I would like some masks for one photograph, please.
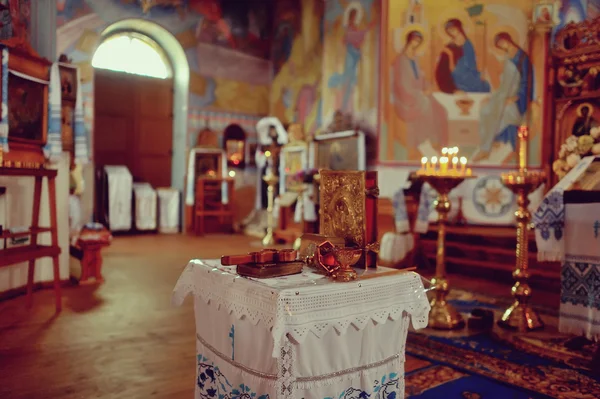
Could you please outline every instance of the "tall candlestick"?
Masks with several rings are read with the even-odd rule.
[[[528,147],[527,143],[528,139],[528,127],[524,125],[521,125],[518,130],[519,148],[519,154],[518,152],[519,160],[519,169],[523,170],[527,169],[528,159]]]

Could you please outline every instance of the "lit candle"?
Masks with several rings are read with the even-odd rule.
[[[447,174],[448,170],[448,157],[445,156],[440,158],[440,173],[443,174]]]
[[[458,154],[459,150],[459,148],[455,146],[454,148],[453,146],[453,153],[454,155]]]
[[[527,169],[528,159],[527,161],[528,150],[527,146],[528,134],[528,127],[524,125],[521,125],[518,130],[519,148],[519,153],[518,151],[519,159],[519,169]]]
[[[449,153],[449,149],[447,147],[443,147],[441,151],[442,155],[445,155]]]
[[[452,169],[455,170],[457,169],[457,165],[459,161],[459,158],[456,156],[455,155],[452,159]]]
[[[438,159],[436,156],[433,156],[431,159],[431,165],[432,169],[431,172],[434,173],[436,172],[436,167]]]
[[[467,162],[467,158],[463,156],[464,157],[460,157],[461,168],[460,171],[463,175],[465,172]]]
[[[467,168],[466,171],[466,176],[470,176],[472,175],[472,171],[471,168]]]
[[[422,157],[421,160],[421,172],[426,172],[428,162],[428,158],[426,157]]]

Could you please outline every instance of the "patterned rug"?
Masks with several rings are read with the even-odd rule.
[[[489,332],[474,332],[467,329],[451,332],[427,330],[409,334],[407,345],[406,376],[406,398],[415,398],[520,399],[539,398],[594,399],[600,398],[600,377],[592,372],[588,366],[595,346],[589,345],[577,351],[565,349],[564,343],[572,337],[562,335],[556,330],[557,318],[549,313],[541,313],[546,326],[543,331],[524,334],[508,332],[496,326]],[[492,300],[457,291],[450,302],[466,317],[473,308],[486,308],[495,311],[497,320],[504,306]]]

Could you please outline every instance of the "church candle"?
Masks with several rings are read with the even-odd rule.
[[[467,158],[465,157],[460,157],[461,168],[460,170],[461,174],[464,174],[465,172],[467,162]]]
[[[431,159],[431,172],[434,173],[436,172],[437,162],[438,160],[436,156],[433,156]]]
[[[459,159],[458,157],[454,156],[452,159],[452,169],[455,170],[457,169],[457,167]]]
[[[444,157],[446,155],[449,154],[449,149],[445,147],[443,148],[442,148],[441,152]]]
[[[443,176],[444,175],[448,173],[448,157],[444,157],[446,156],[440,158],[440,172]]]
[[[518,128],[519,150],[518,154],[519,156],[519,169],[526,169],[528,162],[528,147],[527,143],[528,137],[528,126],[523,125]]]
[[[466,176],[470,176],[472,175],[472,171],[471,168],[467,168],[466,171]]]
[[[428,161],[427,157],[422,157],[421,160],[421,172],[424,173],[427,171],[428,167]]]

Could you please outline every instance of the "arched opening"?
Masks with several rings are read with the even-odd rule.
[[[94,151],[94,158],[98,167],[105,165],[122,165],[128,168],[135,182],[148,183],[155,187],[171,187],[171,181],[173,134],[173,83],[171,66],[159,45],[150,38],[142,34],[130,32],[118,32],[103,40],[92,57],[92,65],[95,69],[94,76]]]
[[[101,34],[101,43],[119,33],[138,34],[150,39],[159,46],[172,68],[173,90],[173,112],[172,130],[173,134],[172,149],[171,187],[183,192],[185,185],[186,163],[187,156],[186,151],[186,146],[188,111],[188,103],[190,71],[188,61],[184,50],[179,42],[171,33],[161,26],[153,22],[143,19],[131,18],[116,22],[107,27]]]
[[[187,135],[189,81],[189,66],[185,52],[176,38],[162,26],[147,20],[132,18],[119,21],[112,24],[102,31],[100,45],[97,49],[102,51],[103,44],[126,34],[137,48],[142,52],[143,45],[149,46],[159,54],[164,63],[169,65],[171,74],[167,79],[172,79],[172,126],[171,173],[170,186],[182,192],[185,187],[185,182],[187,151],[186,141]],[[148,71],[142,73],[128,69],[124,71],[140,75],[150,75]],[[131,39],[141,39],[141,43]],[[99,67],[96,72],[103,71]],[[101,58],[95,62],[101,62]],[[132,42],[127,45],[132,46]],[[109,51],[111,47],[106,47]],[[184,217],[182,208],[182,218]]]
[[[172,71],[171,66],[164,52],[157,43],[146,36],[134,33],[120,33],[112,36],[103,41],[94,54],[92,61],[93,68],[105,69],[117,72],[122,72],[161,79],[172,78]]]

